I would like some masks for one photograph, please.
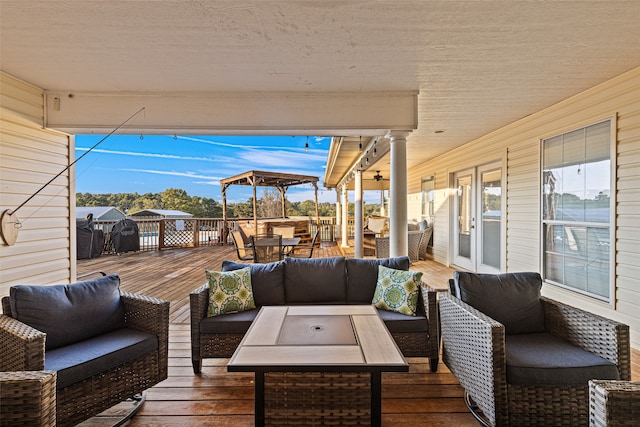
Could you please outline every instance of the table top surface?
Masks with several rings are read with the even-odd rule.
[[[273,370],[316,370],[409,371],[407,363],[373,305],[319,305],[317,306],[266,306],[262,308],[227,365],[228,371],[253,371],[258,369]]]
[[[295,246],[299,244],[301,240],[301,238],[300,237],[286,238],[283,237],[282,240],[282,245],[285,246]]]

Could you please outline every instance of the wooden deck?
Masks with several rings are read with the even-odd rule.
[[[235,250],[227,245],[189,249],[178,249],[104,256],[91,260],[78,260],[78,275],[98,271],[120,274],[123,290],[152,296],[170,301],[169,378],[147,391],[147,400],[138,414],[126,426],[199,426],[206,425],[242,427],[253,426],[254,402],[253,374],[226,372],[227,359],[204,359],[202,374],[196,376],[191,368],[188,294],[194,289],[206,282],[204,269],[220,269],[223,259],[237,260]],[[403,424],[415,426],[479,426],[468,412],[463,400],[463,391],[453,376],[441,362],[437,373],[430,373],[427,358],[409,358],[410,373],[383,373],[383,425],[389,427]],[[413,263],[412,270],[424,271],[426,282],[432,286],[444,288],[452,270],[431,261]],[[110,417],[117,411],[113,410],[82,424],[86,427],[111,425],[114,419]],[[326,243],[314,251],[314,257],[341,256],[338,246]]]

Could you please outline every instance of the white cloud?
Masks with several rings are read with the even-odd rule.
[[[189,160],[202,161],[215,162],[221,159],[210,157],[204,157],[182,156],[169,154],[149,153],[136,152],[126,151],[106,150],[102,149],[95,149],[91,151],[97,153],[120,155],[132,156],[137,157],[146,157],[167,159],[176,160]],[[80,147],[76,147],[76,151],[88,151],[90,148]]]
[[[161,175],[176,176],[190,178],[195,178],[207,180],[213,182],[215,182],[210,180],[218,180],[217,185],[219,185],[219,177],[214,177],[203,175],[198,175],[192,172],[187,172],[167,171],[147,169],[120,169],[125,171],[141,173],[145,173]]]

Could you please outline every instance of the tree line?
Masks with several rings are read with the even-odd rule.
[[[198,218],[221,218],[223,214],[222,204],[212,198],[196,196],[190,196],[185,190],[172,188],[159,193],[110,193],[104,194],[76,193],[76,206],[113,206],[128,214],[147,209],[154,209],[177,210],[188,213]],[[258,218],[272,218],[281,216],[280,192],[271,188],[265,188],[261,196],[257,200]],[[315,202],[311,200],[292,202],[285,198],[287,216],[302,216],[315,217]],[[227,217],[232,218],[244,218],[253,217],[253,196],[245,202],[227,203]],[[335,203],[321,202],[318,206],[320,216],[335,216]],[[379,204],[366,204],[364,210],[365,216],[379,212]],[[353,204],[350,204],[350,212],[353,212]]]

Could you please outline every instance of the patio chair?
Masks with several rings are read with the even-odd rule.
[[[313,240],[309,243],[305,243],[296,245],[287,255],[292,258],[312,258],[313,251],[317,241],[319,234],[319,230],[317,230],[314,235]]]
[[[240,231],[232,231],[232,236],[237,253],[238,259],[244,261],[249,260],[253,260],[254,256],[253,249],[251,245],[245,245],[242,235]]]
[[[589,379],[630,380],[630,339],[628,326],[541,296],[542,279],[538,273],[477,274],[455,271],[453,280],[449,281],[450,293],[440,293],[439,309],[444,362],[465,389],[465,400],[472,414],[485,426],[557,426],[561,425],[588,426],[589,406]]]
[[[365,231],[369,231],[373,232],[378,236],[383,236],[388,233],[389,229],[389,223],[387,217],[373,216],[367,217],[367,222],[365,226]]]
[[[255,263],[268,263],[282,260],[283,258],[282,236],[274,234],[259,234],[257,235],[252,235],[251,239],[253,251],[253,259]]]
[[[419,248],[424,232],[419,230],[415,231],[408,231],[408,255],[411,261],[419,261]]]
[[[389,237],[377,237],[375,238],[376,250],[376,258],[388,258],[390,249]]]
[[[422,229],[423,235],[421,239],[418,251],[418,256],[420,260],[427,260],[427,248],[433,232],[433,227],[428,227],[423,230]]]
[[[279,225],[277,226],[273,226],[272,229],[272,233],[275,234],[279,234],[284,238],[293,238],[295,234],[295,226],[285,225]]]
[[[423,235],[423,231],[419,231],[408,231],[408,255],[411,262],[419,260],[419,246]],[[376,258],[385,258],[389,257],[390,247],[389,236],[385,237],[375,237],[376,245]]]
[[[18,285],[10,287],[10,296],[2,298],[3,313],[0,318],[0,371],[13,372],[13,379],[22,376],[21,371],[55,372],[55,394],[42,395],[42,405],[47,398],[55,400],[55,426],[73,426],[129,398],[136,397],[137,403],[132,409],[131,415],[137,411],[144,400],[137,397],[147,389],[167,378],[168,356],[169,302],[146,296],[122,292],[119,287],[120,279],[116,274],[92,280],[66,285],[39,286]],[[28,406],[39,385],[31,383],[37,388],[26,392],[22,403]],[[14,408],[8,419],[18,415],[21,408]],[[51,409],[43,407],[46,416],[51,417]],[[2,382],[7,382],[7,376],[3,373]],[[27,380],[19,385],[29,387]],[[8,392],[2,384],[3,393]],[[3,417],[0,421],[5,426]]]

